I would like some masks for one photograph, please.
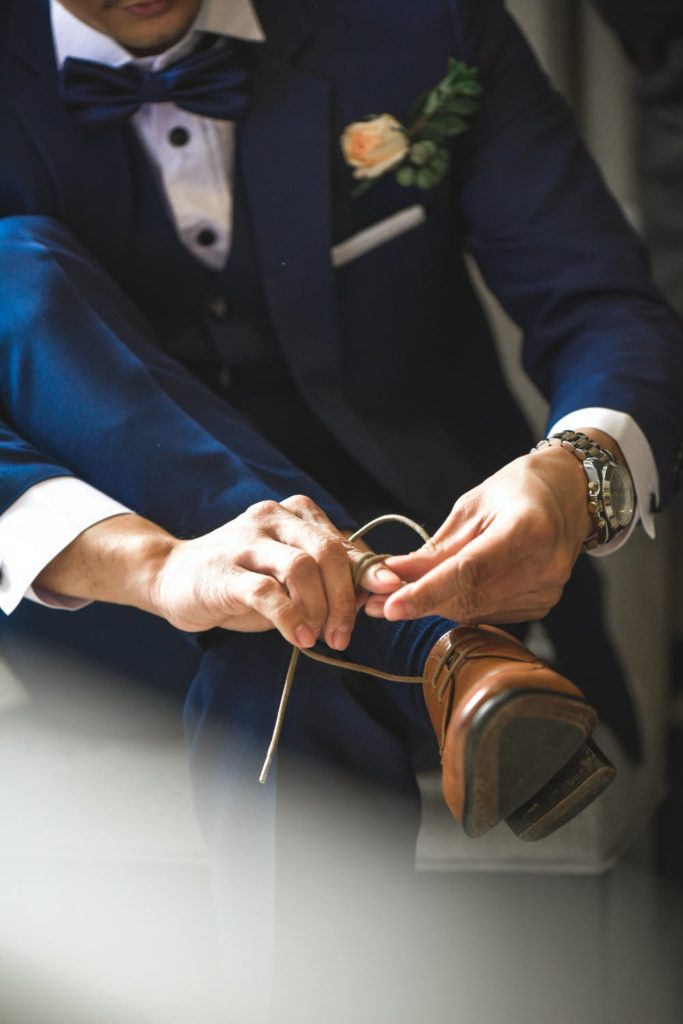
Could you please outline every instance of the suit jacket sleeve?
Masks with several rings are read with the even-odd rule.
[[[525,333],[524,368],[550,402],[550,423],[579,408],[598,406],[626,412],[640,425],[653,449],[660,477],[660,496],[663,503],[671,493],[678,450],[683,434],[683,340],[678,320],[651,283],[644,251],[608,192],[575,129],[570,114],[537,65],[523,37],[499,0],[469,0],[457,5],[460,54],[479,69],[484,90],[480,110],[466,138],[459,185],[466,247],[472,252],[489,286]]]
[[[0,420],[0,464],[2,468],[0,475],[0,515],[4,512],[27,490],[35,484],[47,479],[73,475],[69,470],[19,436],[12,428],[9,422]]]

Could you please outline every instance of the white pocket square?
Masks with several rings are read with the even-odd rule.
[[[340,267],[407,232],[417,227],[426,220],[426,212],[424,206],[418,204],[402,210],[348,238],[331,249],[331,258],[333,266]]]

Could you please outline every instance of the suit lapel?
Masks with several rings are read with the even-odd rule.
[[[329,211],[329,96],[326,84],[286,66],[274,56],[265,53],[258,58],[253,98],[248,117],[239,129],[238,148],[268,303],[281,341],[296,366],[305,355],[306,377],[313,387],[319,387],[325,374],[325,363],[338,345],[333,272],[330,260],[331,241]]]
[[[376,472],[390,472],[382,451],[360,418],[343,398],[336,288],[331,258],[331,157],[334,141],[331,137],[331,90],[327,82],[291,63],[311,35],[311,28],[297,4],[262,0],[256,5],[268,42],[254,47],[253,86],[249,113],[239,127],[237,148],[262,272],[264,288],[273,323],[292,373],[311,404],[351,451],[362,449]]]
[[[294,372],[305,356],[306,378],[317,389],[326,375],[326,362],[336,347],[337,323],[335,308],[333,273],[329,256],[331,245],[329,202],[330,98],[328,83],[291,65],[290,60],[309,35],[303,16],[288,21],[280,16],[282,5],[297,14],[295,4],[259,4],[259,15],[266,33],[267,43],[254,47],[253,85],[249,113],[239,127],[238,148],[268,303],[281,341],[292,360]]]
[[[11,52],[18,63],[15,105],[20,119],[51,174],[58,200],[57,211],[67,224],[78,225],[80,240],[96,252],[102,252],[102,239],[106,239],[109,266],[124,266],[127,254],[131,212],[131,185],[127,143],[122,137],[125,127],[112,126],[100,131],[86,133],[65,110],[58,95],[58,83],[48,6],[46,0],[23,0],[12,5]]]

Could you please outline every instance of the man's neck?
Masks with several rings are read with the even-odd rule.
[[[51,18],[57,63],[60,67],[68,56],[92,60],[112,66],[120,66],[135,58],[144,56],[125,48],[113,39],[92,28],[69,11],[57,0],[50,0]],[[150,56],[161,66],[166,66],[167,54],[174,60],[184,56],[185,40],[190,40],[187,48],[191,47],[195,32],[208,32],[261,43],[265,36],[250,0],[204,0],[189,32],[176,40],[175,44]]]

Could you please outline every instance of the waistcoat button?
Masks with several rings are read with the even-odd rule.
[[[217,237],[216,232],[210,228],[204,228],[198,232],[196,239],[199,245],[203,247],[209,247],[216,243]]]
[[[168,139],[171,144],[176,147],[180,147],[184,146],[189,142],[190,134],[186,128],[182,126],[176,126],[168,133]]]
[[[218,295],[211,299],[208,304],[208,313],[213,319],[220,320],[224,320],[228,318],[232,312],[232,307],[230,303],[224,296]]]

